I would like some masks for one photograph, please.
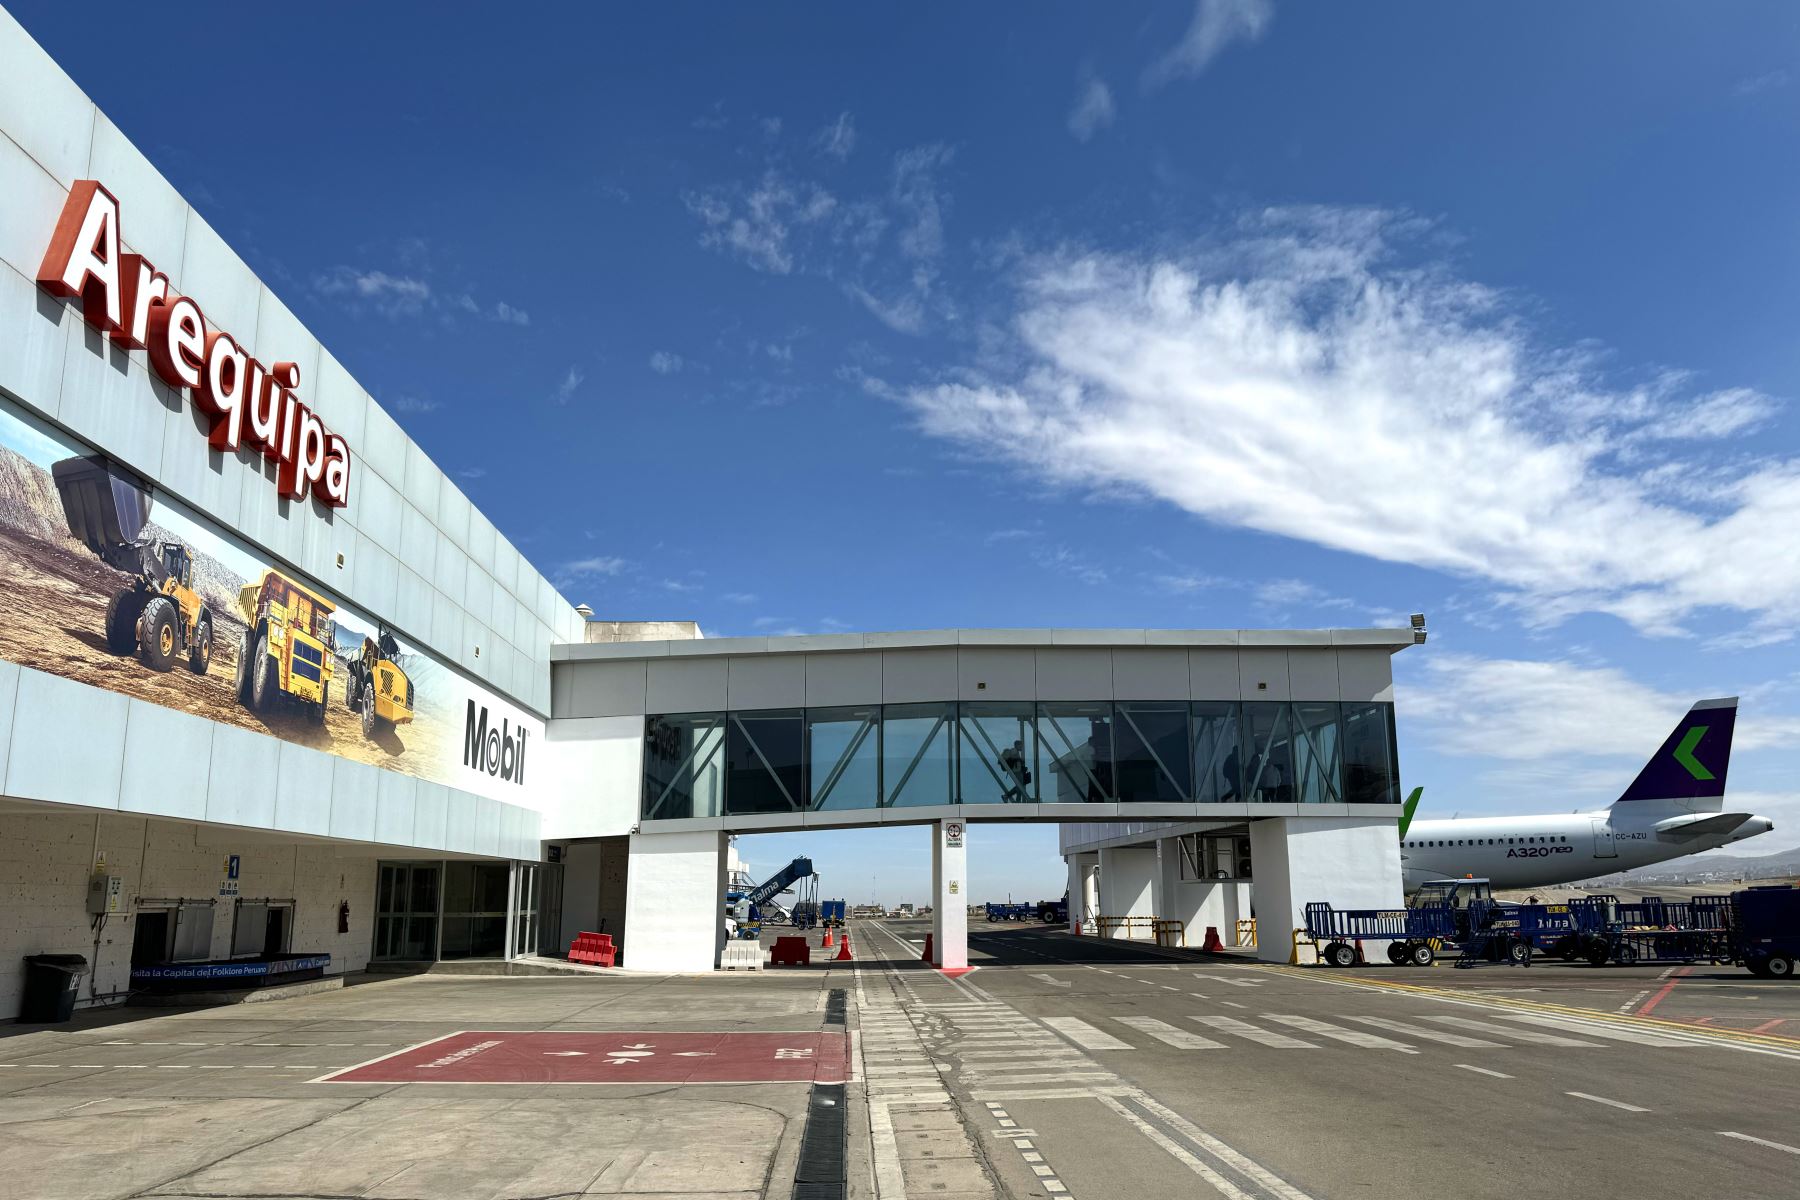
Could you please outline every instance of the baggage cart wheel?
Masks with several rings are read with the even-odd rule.
[[[1795,970],[1795,962],[1793,958],[1779,954],[1769,956],[1765,961],[1765,977],[1777,979],[1793,979]]]
[[[1404,942],[1391,942],[1387,948],[1387,955],[1391,963],[1395,965],[1404,965],[1409,961],[1410,951],[1409,945]]]
[[[1510,942],[1506,948],[1506,953],[1509,960],[1514,963],[1524,963],[1531,957],[1531,949],[1529,943],[1521,939]]]
[[[1602,942],[1593,945],[1588,951],[1586,957],[1590,965],[1597,967],[1605,966],[1611,956],[1611,948],[1606,944]]]
[[[1412,945],[1410,952],[1410,961],[1414,966],[1429,967],[1435,959],[1435,952],[1428,943],[1422,942]]]
[[[1343,968],[1354,966],[1356,962],[1356,953],[1354,948],[1346,943],[1336,942],[1327,945],[1323,955],[1324,960],[1331,966]]]

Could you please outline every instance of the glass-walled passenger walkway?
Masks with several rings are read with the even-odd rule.
[[[793,812],[1018,803],[1399,803],[1393,706],[1386,703],[1235,701],[947,703],[648,715],[641,810],[644,821]]]

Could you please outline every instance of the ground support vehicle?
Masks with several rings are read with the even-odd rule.
[[[1763,978],[1793,980],[1800,957],[1800,890],[1793,887],[1757,887],[1734,893],[1727,915],[1729,941],[1734,960],[1740,962],[1753,974]]]
[[[988,922],[1019,921],[1026,920],[1035,915],[1035,907],[1026,903],[986,903],[985,908],[986,918]]]
[[[1069,921],[1069,902],[1067,892],[1061,899],[1053,901],[1042,901],[1037,906],[1037,918],[1041,923],[1067,925]]]
[[[375,638],[364,637],[359,655],[349,663],[345,699],[347,707],[360,715],[364,735],[372,740],[385,731],[412,721],[414,714],[414,691],[412,682],[396,661],[400,653],[397,641],[390,631],[381,626]]]
[[[167,672],[180,657],[194,674],[204,675],[209,669],[214,637],[213,616],[194,589],[192,553],[182,543],[143,537],[153,502],[149,488],[108,468],[104,459],[75,457],[52,464],[52,473],[70,533],[111,567],[133,578],[108,601],[103,631],[109,651],[120,656],[136,653],[146,667]]]
[[[1305,932],[1318,944],[1320,961],[1330,966],[1349,967],[1362,961],[1360,943],[1382,940],[1389,943],[1388,958],[1395,964],[1430,965],[1444,941],[1450,939],[1456,930],[1451,909],[1441,905],[1392,910],[1340,910],[1327,903],[1317,902],[1305,906]]]
[[[771,903],[776,896],[798,887],[801,894],[794,907],[793,924],[802,928],[800,913],[804,910],[817,912],[816,877],[811,859],[800,855],[763,883],[741,890],[729,890],[725,896],[725,914],[728,920],[735,923],[733,936],[746,939],[758,937],[765,919],[771,924],[777,923],[773,918],[780,907]],[[764,905],[770,906],[765,914]]]
[[[332,614],[336,605],[272,568],[265,571],[260,582],[243,586],[238,597],[246,627],[238,657],[237,692],[240,701],[257,712],[268,713],[279,704],[298,705],[314,723],[324,724],[334,666]]]

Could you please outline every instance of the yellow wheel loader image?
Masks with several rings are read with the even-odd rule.
[[[397,641],[389,630],[380,626],[377,638],[364,637],[359,656],[349,663],[346,703],[349,709],[360,714],[365,736],[373,740],[384,730],[413,720],[413,686],[411,680],[395,661],[400,653]]]
[[[278,571],[266,569],[260,583],[243,586],[238,599],[247,626],[238,657],[237,692],[240,701],[258,713],[268,713],[280,703],[298,704],[314,723],[324,724],[334,663],[331,616],[336,606]]]
[[[53,463],[52,474],[71,534],[112,567],[134,578],[108,602],[104,633],[109,651],[122,656],[136,652],[143,664],[157,671],[169,671],[179,656],[194,674],[205,675],[210,665],[213,643],[213,618],[193,586],[193,556],[182,543],[143,537],[153,502],[149,487],[110,469],[104,459],[79,457]]]

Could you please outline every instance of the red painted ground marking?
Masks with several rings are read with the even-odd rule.
[[[1660,989],[1640,1008],[1632,1015],[1646,1016],[1672,991],[1681,978],[1690,972],[1691,967],[1682,967],[1677,970],[1664,986]]]
[[[1699,1025],[1707,1025],[1712,1023],[1716,1019],[1713,1017],[1698,1017],[1693,1020],[1693,1023]]]
[[[972,965],[959,968],[938,968],[939,973],[952,978],[957,978],[976,970]]]
[[[848,1044],[843,1033],[595,1032],[499,1032],[465,1031],[416,1046],[390,1056],[323,1077],[328,1082],[511,1084],[698,1084],[784,1082],[844,1082],[847,1072]]]
[[[1778,1018],[1766,1022],[1751,1029],[1750,1032],[1755,1033],[1764,1033],[1769,1031],[1786,1022],[1788,1018]]]

